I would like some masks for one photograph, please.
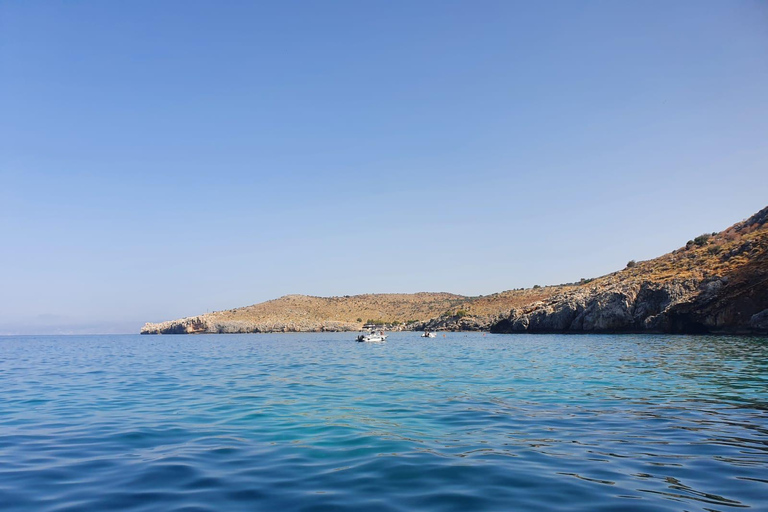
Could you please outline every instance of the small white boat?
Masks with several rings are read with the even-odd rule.
[[[426,331],[421,335],[421,337],[430,338],[435,338],[436,336],[436,334],[432,332]]]
[[[357,337],[356,342],[385,342],[387,337],[382,330],[377,332],[370,332],[367,334],[362,334]]]

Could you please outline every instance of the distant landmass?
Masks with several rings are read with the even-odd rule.
[[[146,323],[141,334],[235,333],[280,332],[356,331],[368,324],[385,325],[392,330],[489,330],[493,332],[566,333],[608,333],[623,332],[768,334],[768,206],[748,219],[720,232],[699,235],[682,247],[655,259],[628,263],[625,269],[600,277],[567,284],[506,291],[486,296],[471,297],[447,293],[373,294],[337,297],[287,296],[254,305],[159,323]]]

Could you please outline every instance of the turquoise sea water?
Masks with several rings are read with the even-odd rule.
[[[683,511],[768,510],[768,339],[694,336],[581,336],[449,334],[433,339],[419,338],[417,333],[393,333],[386,344],[354,343],[354,334],[305,334],[177,336],[0,337],[0,509],[8,511],[156,510],[171,511],[279,510],[450,511],[483,510]]]

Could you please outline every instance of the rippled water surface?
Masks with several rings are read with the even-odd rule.
[[[506,510],[768,510],[768,339],[725,337],[491,335],[455,333],[426,340],[413,333],[393,333],[386,344],[354,343],[354,333],[182,336],[0,337],[0,509],[25,511],[136,510],[200,511],[247,510],[425,510],[429,511]]]

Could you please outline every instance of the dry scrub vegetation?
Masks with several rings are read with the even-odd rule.
[[[767,266],[768,250],[768,207],[752,217],[721,232],[701,235],[691,240],[684,246],[670,253],[648,261],[630,261],[625,269],[597,278],[567,284],[506,291],[485,296],[469,297],[448,293],[372,294],[337,297],[321,297],[290,295],[254,305],[156,324],[146,324],[142,333],[245,332],[298,331],[333,331],[358,330],[371,318],[400,329],[419,328],[427,321],[442,318],[462,319],[462,325],[469,325],[467,318],[476,320],[475,325],[481,328],[513,309],[537,303],[569,291],[586,288],[596,291],[621,283],[637,281],[662,283],[674,280],[702,281],[709,278],[741,274],[740,270]]]

